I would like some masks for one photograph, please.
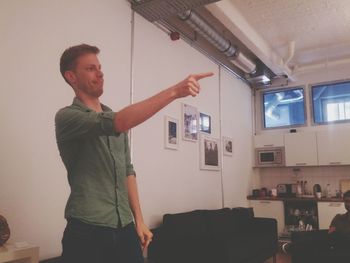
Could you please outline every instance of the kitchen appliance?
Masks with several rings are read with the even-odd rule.
[[[258,189],[253,189],[252,192],[253,197],[259,197],[260,195],[260,190]]]
[[[270,167],[285,166],[285,147],[265,147],[261,148],[256,148],[255,151],[255,166],[258,167]]]
[[[264,197],[267,196],[267,192],[268,194],[267,189],[268,188],[263,187],[262,189],[261,187],[260,193],[260,197]]]
[[[277,197],[277,190],[278,189],[274,188],[272,189],[271,190],[271,196],[273,197]]]
[[[315,184],[313,187],[313,193],[316,198],[321,198],[317,196],[321,195],[316,193],[322,193],[321,186],[319,184]]]
[[[277,196],[280,197],[296,197],[297,193],[297,184],[278,184],[277,187]]]

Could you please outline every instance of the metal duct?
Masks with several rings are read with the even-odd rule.
[[[233,59],[229,60],[235,65],[241,69],[245,72],[250,74],[254,74],[256,71],[256,64],[253,62],[242,53],[240,52],[238,52],[238,56],[237,54]]]
[[[148,20],[148,21],[153,22],[166,18],[170,16],[176,15],[190,9],[200,6],[219,1],[220,0],[129,0],[132,4],[132,9],[134,10]]]
[[[218,33],[197,14],[191,10],[188,10],[178,15],[180,19],[184,20],[186,22],[196,31],[201,35],[208,41],[213,45],[220,51],[224,53],[228,56],[234,56],[237,51],[237,49],[231,45],[230,41],[229,41],[225,39]]]
[[[192,10],[188,10],[178,15],[179,18],[184,21],[189,25],[197,32],[201,35],[217,48],[218,50],[226,55],[233,64],[242,70],[246,73],[253,74],[256,72],[256,64],[253,62],[243,54],[235,47],[231,43],[231,42],[223,37],[202,18]]]

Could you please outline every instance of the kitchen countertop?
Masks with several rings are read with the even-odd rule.
[[[314,197],[271,197],[267,196],[265,197],[261,197],[247,196],[247,199],[250,200],[257,200],[276,201],[307,201],[326,202],[343,202],[343,199],[341,198],[337,198],[333,197],[331,198],[327,198],[323,197],[319,199]]]

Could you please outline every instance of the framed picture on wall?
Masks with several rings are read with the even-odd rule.
[[[201,112],[199,114],[199,130],[202,132],[206,133],[211,134],[211,116]]]
[[[165,116],[165,148],[170,149],[177,150],[178,148],[178,141],[179,143],[178,136],[178,120],[174,118],[167,116]]]
[[[198,112],[197,108],[184,103],[182,105],[182,116],[183,120],[182,124],[183,128],[183,140],[193,141],[197,141],[198,139],[198,121],[199,119]]]
[[[233,139],[228,137],[223,136],[222,138],[223,148],[223,154],[227,156],[232,156],[233,154]]]
[[[200,140],[200,169],[205,170],[220,170],[221,166],[221,162],[220,157],[221,153],[220,148],[220,141],[219,139],[208,137],[210,136],[201,135]]]

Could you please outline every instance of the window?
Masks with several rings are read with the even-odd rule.
[[[312,86],[311,91],[313,106],[313,110],[314,122],[318,124],[348,120],[350,120],[350,82],[343,82],[334,84],[320,85]]]
[[[303,125],[305,124],[305,118],[304,95],[304,89],[299,87],[299,88],[290,89],[281,91],[282,90],[276,91],[263,93],[263,100],[264,122],[264,128],[270,128]]]

